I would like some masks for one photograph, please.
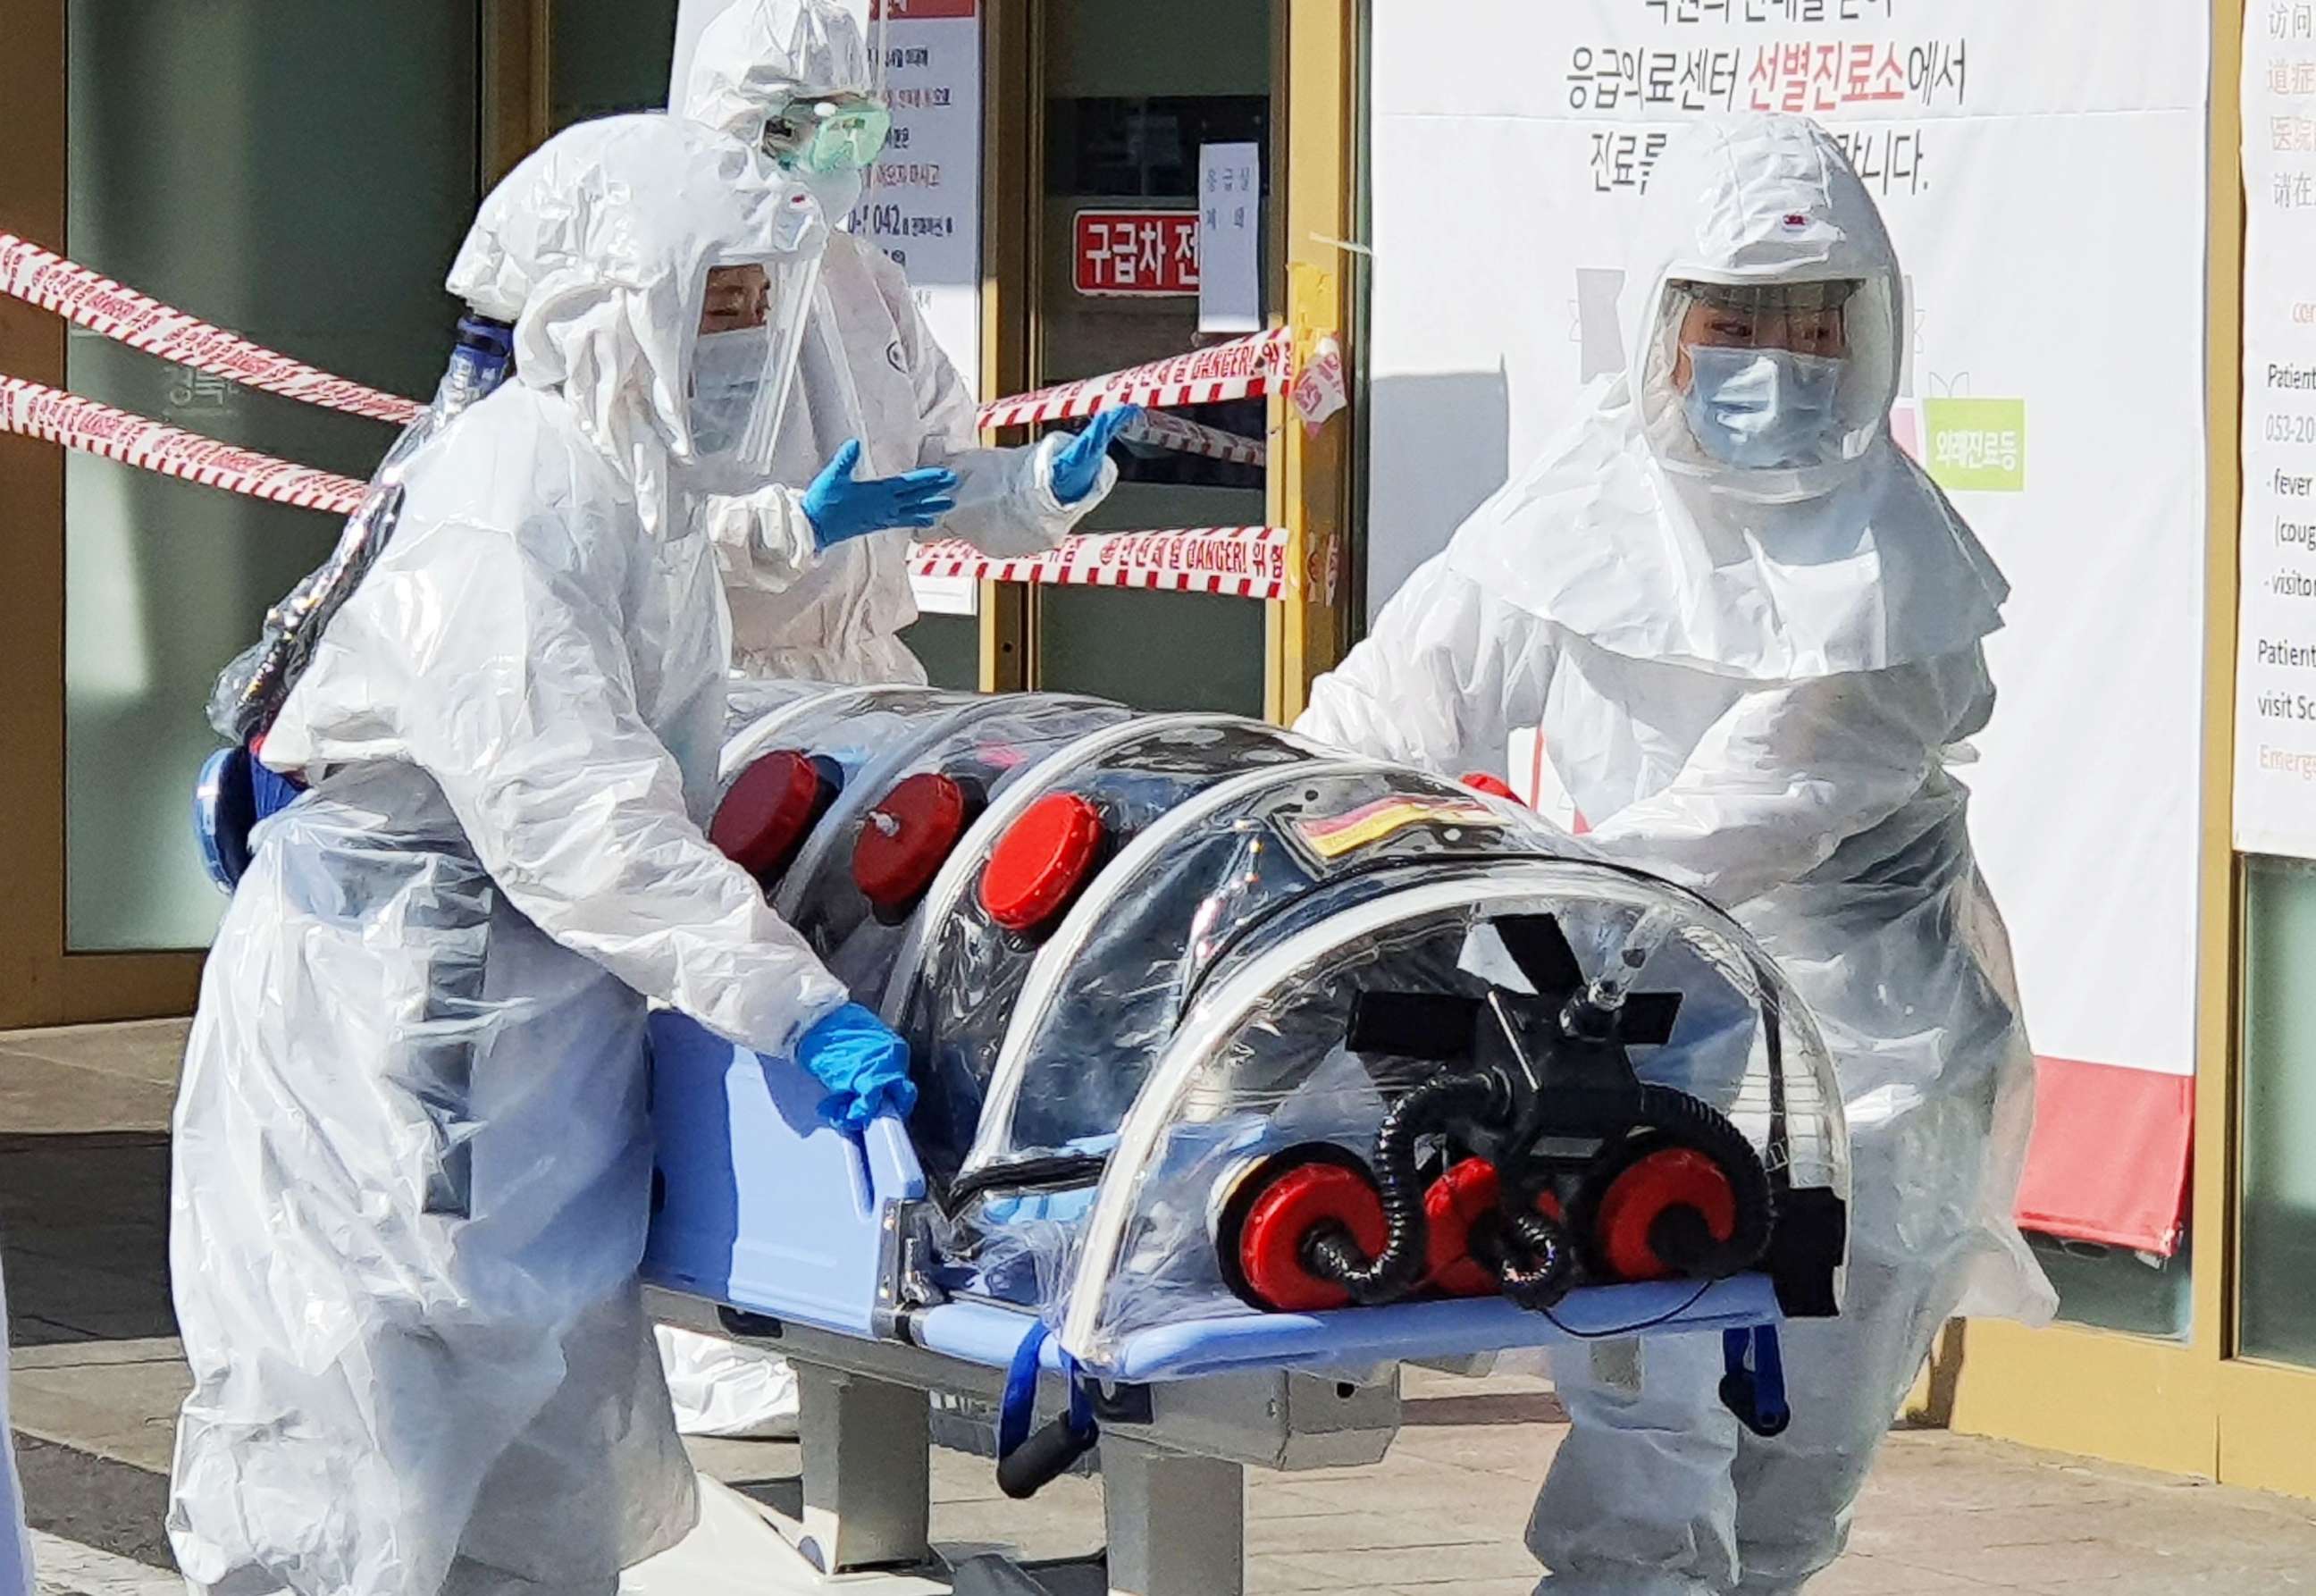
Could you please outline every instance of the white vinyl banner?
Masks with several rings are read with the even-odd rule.
[[[2182,1074],[2192,1073],[2205,462],[2204,343],[2209,7],[2169,0],[1374,0],[1370,595],[1376,606],[1570,416],[1587,382],[1623,369],[1627,334],[1617,308],[1631,231],[1656,157],[1679,124],[1710,113],[1765,110],[1813,114],[1836,133],[1884,209],[1910,281],[1912,332],[1894,429],[1968,516],[2014,584],[2006,629],[1989,646],[2002,700],[1969,780],[1980,854],[2015,936],[2033,1038],[2044,1057]]]
[[[2242,156],[2246,201],[2242,432],[2244,493],[2236,717],[2235,840],[2243,851],[2316,859],[2316,286],[2308,278],[2307,263],[2316,258],[2316,4],[2256,4],[2246,8]]]

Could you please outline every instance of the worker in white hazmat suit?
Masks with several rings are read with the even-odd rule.
[[[1026,556],[1053,548],[1109,493],[1118,477],[1107,447],[1136,413],[1130,406],[1105,413],[1074,437],[1058,434],[1019,450],[979,448],[975,400],[920,315],[904,271],[873,245],[839,230],[829,238],[800,354],[797,389],[778,441],[771,488],[710,499],[699,511],[725,563],[737,668],[748,675],[853,682],[922,682],[924,671],[897,635],[918,617],[906,571],[907,534],[966,539],[993,556]],[[756,145],[815,192],[833,228],[860,202],[866,171],[891,129],[877,64],[851,8],[837,0],[739,0],[704,28],[676,110]]]
[[[8,1413],[7,1380],[0,1378],[0,1596],[35,1596],[34,1569],[21,1482],[17,1472]],[[8,1346],[10,1324],[4,1280],[0,1279],[0,1351]],[[0,1367],[0,1377],[5,1377],[5,1367]]]
[[[584,123],[530,156],[489,198],[450,274],[451,291],[514,325],[518,377],[451,422],[407,460],[392,539],[326,629],[263,743],[263,760],[311,789],[263,825],[208,964],[175,1117],[172,1276],[193,1386],[179,1425],[169,1529],[192,1587],[218,1595],[410,1596],[610,1592],[623,1567],[674,1544],[695,1520],[694,1478],[676,1435],[637,1284],[652,1180],[645,1068],[646,1001],[662,1000],[744,1046],[859,1079],[863,1031],[841,987],[699,829],[713,802],[727,672],[715,556],[680,504],[695,479],[762,479],[823,226],[815,203],[741,143],[656,115]]]
[[[1839,1554],[1857,1489],[1939,1326],[1956,1310],[2044,1321],[2055,1304],[2010,1217],[2032,1111],[2032,1069],[2002,924],[1973,860],[1964,789],[1947,774],[1944,752],[1985,726],[1994,700],[1982,650],[2008,589],[1959,514],[1889,436],[1907,325],[1898,268],[1878,210],[1831,138],[1805,119],[1755,117],[1694,128],[1665,153],[1646,195],[1643,256],[1627,284],[1630,370],[1587,393],[1579,419],[1411,578],[1341,669],[1317,684],[1300,731],[1447,772],[1501,771],[1511,731],[1536,727],[1604,854],[1690,885],[1726,905],[1765,941],[1815,1012],[1838,1059],[1855,1155],[1850,1262],[1841,1317],[1786,1326],[1793,1426],[1775,1440],[1747,1434],[1715,1399],[1724,1353],[1712,1335],[1554,1354],[1554,1373],[1572,1419],[1529,1530],[1554,1596],[1693,1596],[1795,1592]]]
[[[704,499],[697,511],[724,563],[737,670],[749,676],[861,683],[924,681],[924,671],[898,635],[918,617],[905,566],[906,533],[965,539],[994,556],[1035,554],[1057,544],[1117,482],[1108,444],[1137,412],[1127,406],[1104,413],[1081,432],[1013,450],[978,447],[975,403],[920,314],[904,272],[875,246],[837,231],[828,240],[802,346],[798,381],[778,441],[771,486]],[[815,193],[833,225],[851,212],[891,126],[877,63],[851,8],[835,0],[738,0],[703,30],[678,106],[687,116],[754,144]],[[662,1326],[658,1337],[681,1426],[687,1434],[764,1438],[794,1433],[797,1389],[785,1362],[699,1333]]]

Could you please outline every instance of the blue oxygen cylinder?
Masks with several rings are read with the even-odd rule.
[[[471,312],[460,317],[450,360],[434,400],[437,425],[450,419],[495,389],[505,379],[512,368],[512,327],[508,324]]]

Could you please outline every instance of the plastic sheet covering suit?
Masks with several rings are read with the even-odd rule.
[[[9,1424],[6,1381],[0,1378],[0,1596],[35,1596],[34,1572],[21,1485],[15,1464],[12,1431]],[[4,1279],[0,1281],[0,1348],[8,1344],[9,1321]]]
[[[673,1545],[692,1524],[696,1503],[635,1280],[650,1201],[644,1029],[646,999],[663,1000],[744,1046],[778,1055],[845,994],[699,826],[712,802],[726,680],[717,566],[706,539],[670,504],[694,458],[689,369],[711,266],[763,264],[777,304],[820,240],[818,210],[744,146],[666,116],[590,122],[549,142],[492,194],[451,272],[450,290],[516,326],[520,377],[459,417],[409,461],[405,513],[388,548],[330,626],[266,741],[263,757],[313,789],[263,826],[209,958],[175,1119],[173,1274],[193,1388],[180,1422],[170,1529],[177,1557],[197,1591],[335,1596],[610,1592],[621,1567]]]
[[[1629,370],[1586,393],[1576,422],[1465,524],[1386,606],[1371,638],[1317,688],[1299,731],[1447,771],[1501,769],[1512,729],[1535,726],[1603,852],[1703,889],[1763,938],[1822,1021],[1840,1071],[1855,1155],[1854,1235],[1843,1317],[1787,1328],[1795,1423],[1776,1441],[1747,1436],[1715,1400],[1722,1350],[1710,1336],[1557,1359],[1554,1372],[1574,1420],[1530,1528],[1556,1596],[1792,1592],[1839,1553],[1854,1494],[1938,1326],[1955,1310],[2044,1320],[2054,1301],[2009,1217],[2032,1114],[2032,1072],[2002,923],[1979,877],[1945,750],[1984,726],[1994,699],[1979,644],[1997,626],[2006,586],[1959,515],[1889,438],[1905,325],[1901,277],[1877,210],[1829,137],[1803,119],[1752,118],[1694,129],[1657,166],[1625,317],[1635,340]],[[1748,290],[1825,283],[1848,295],[1843,379],[1816,451],[1772,469],[1721,465],[1692,433],[1678,382],[1684,284]]]
[[[904,272],[875,246],[840,231],[830,236],[800,355],[797,389],[779,437],[770,490],[708,500],[699,511],[725,563],[738,669],[750,675],[865,683],[924,681],[922,667],[896,635],[918,616],[906,572],[906,538],[892,533],[849,539],[819,553],[801,505],[804,488],[849,440],[864,443],[858,477],[881,477],[923,467],[944,467],[958,474],[958,507],[925,537],[961,537],[993,555],[1029,555],[1056,546],[1113,487],[1117,469],[1106,462],[1093,492],[1064,506],[1052,484],[1053,461],[1070,440],[1056,434],[1032,447],[998,450],[977,447],[976,403],[919,313]],[[873,94],[880,79],[851,9],[833,0],[740,0],[702,31],[682,108],[688,115],[753,143],[762,138],[768,119],[793,101],[825,94]],[[860,173],[810,178],[833,227],[860,196]]]

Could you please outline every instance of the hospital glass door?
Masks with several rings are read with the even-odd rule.
[[[1266,195],[1271,145],[1274,17],[1270,0],[1067,0],[1041,6],[1038,80],[1043,101],[1042,187],[1034,236],[1037,318],[1032,379],[1042,387],[1184,352],[1198,345],[1198,299],[1174,275],[1121,294],[1116,275],[1088,257],[1117,221],[1157,212],[1179,228],[1194,211],[1202,145],[1254,143],[1260,150]],[[1264,604],[1242,598],[1075,586],[1042,588],[1034,601],[1038,684],[1052,690],[1091,692],[1147,709],[1209,709],[1260,716],[1265,701]],[[1264,469],[1130,445],[1112,450],[1123,470],[1119,488],[1081,525],[1087,531],[1255,525],[1266,519]],[[1265,403],[1256,400],[1178,412],[1212,428],[1259,439],[1265,430]],[[1277,307],[1276,266],[1264,250],[1262,311]]]

